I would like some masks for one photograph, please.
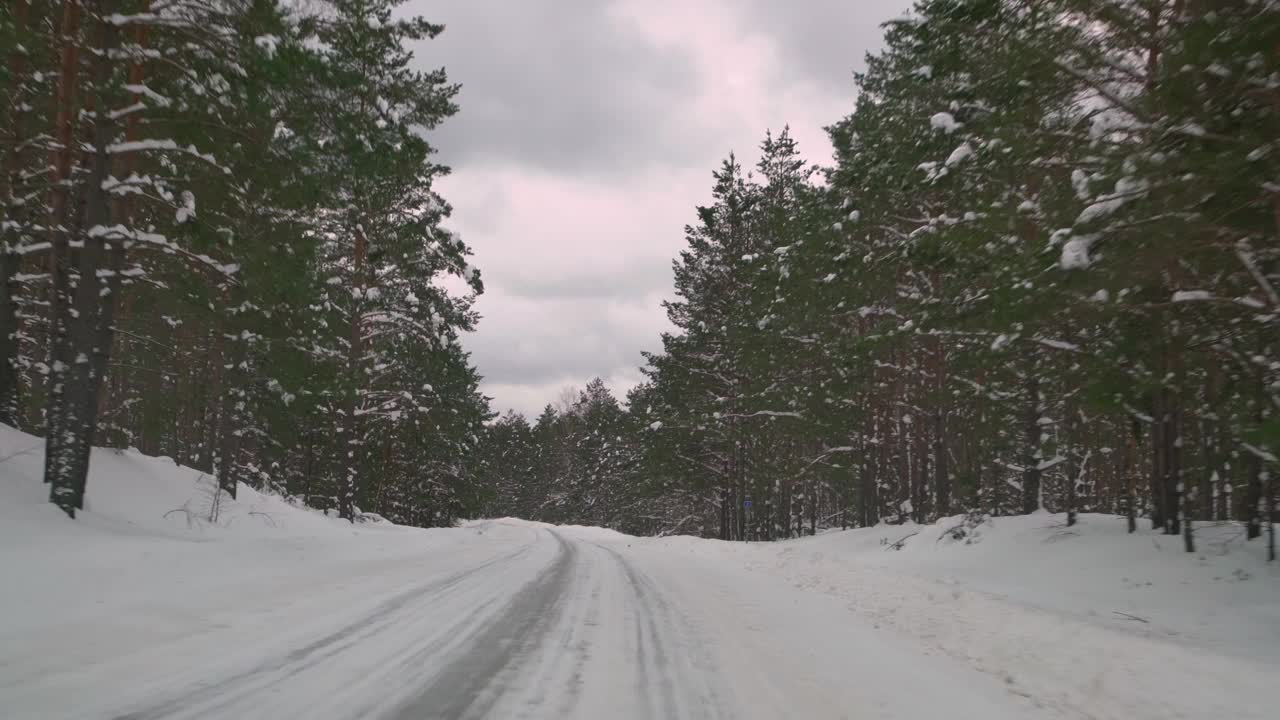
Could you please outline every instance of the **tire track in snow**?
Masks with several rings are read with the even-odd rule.
[[[515,598],[480,631],[464,634],[459,643],[467,648],[457,657],[440,659],[449,664],[415,697],[384,717],[388,720],[436,720],[614,718],[677,720],[730,717],[719,701],[725,696],[711,688],[716,672],[697,646],[693,629],[649,578],[620,553],[595,543],[566,538],[551,530],[562,552],[542,576],[515,592]]]
[[[557,619],[541,647],[528,655],[518,673],[519,681],[489,713],[492,718],[566,718],[583,716],[578,710],[584,691],[591,687],[588,664],[602,644],[608,650],[606,620],[601,616],[606,604],[603,597],[607,589],[606,577],[599,571],[596,554],[579,543],[575,543],[576,561],[568,584],[572,591],[566,594],[557,612]]]
[[[419,695],[413,698],[387,716],[388,720],[466,720],[485,717],[510,689],[520,686],[509,682],[549,634],[559,614],[558,609],[570,585],[569,578],[577,560],[578,549],[553,531],[552,535],[559,546],[559,554],[547,572],[515,593],[504,611],[486,627],[465,639],[467,650],[459,657],[452,659],[442,672],[436,675]]]
[[[642,688],[652,688],[657,697],[647,692],[640,699],[645,711],[644,717],[671,719],[712,719],[724,716],[721,695],[705,681],[715,674],[706,672],[708,664],[691,642],[693,635],[691,626],[670,604],[653,581],[621,553],[607,546],[591,543],[612,559],[625,579],[630,596],[635,600],[631,621],[638,679]]]
[[[361,616],[301,646],[207,683],[169,684],[163,701],[114,717],[118,720],[188,720],[192,718],[365,717],[392,720],[476,720],[484,718],[656,718],[675,720],[734,716],[719,702],[729,696],[711,689],[718,670],[708,663],[689,622],[645,573],[614,549],[540,529],[534,541],[477,565],[399,591]]]
[[[536,546],[536,541],[474,566],[406,589],[378,604],[372,611],[309,643],[225,678],[198,685],[157,704],[113,716],[113,720],[157,720],[187,717],[211,717],[283,680],[297,676],[392,626],[412,607],[438,601],[467,587],[467,581],[496,568],[518,563]],[[488,604],[475,607],[474,613],[484,612]]]

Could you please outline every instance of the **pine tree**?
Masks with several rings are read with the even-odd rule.
[[[411,69],[407,43],[436,37],[444,29],[419,17],[397,18],[392,14],[400,2],[389,0],[337,0],[332,16],[318,19],[317,37],[322,44],[331,85],[326,88],[327,124],[313,141],[332,150],[323,167],[344,181],[333,188],[321,232],[325,265],[332,274],[325,305],[334,323],[349,328],[337,349],[343,356],[343,400],[336,410],[343,444],[338,505],[340,516],[354,520],[359,487],[358,468],[371,424],[421,406],[402,386],[377,387],[377,380],[395,371],[387,366],[410,351],[399,343],[436,343],[454,328],[466,329],[473,321],[466,304],[449,298],[430,280],[444,272],[465,276],[474,291],[480,291],[479,277],[464,260],[468,250],[458,238],[438,226],[450,210],[431,189],[433,180],[446,170],[431,161],[432,149],[419,131],[432,128],[457,110],[451,101],[457,91],[440,69],[426,74]]]

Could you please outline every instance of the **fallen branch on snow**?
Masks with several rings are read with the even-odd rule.
[[[1126,618],[1146,624],[1149,624],[1149,620],[1138,616],[1118,611],[1113,611],[1113,613]]]
[[[919,530],[906,536],[893,543],[886,546],[885,550],[901,550],[905,545],[906,540],[919,534]]]

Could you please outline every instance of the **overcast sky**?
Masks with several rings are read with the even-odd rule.
[[[603,377],[620,397],[640,379],[641,350],[660,350],[660,333],[668,327],[660,302],[671,295],[671,262],[683,245],[683,227],[694,220],[694,206],[708,201],[712,170],[733,150],[750,166],[766,130],[789,124],[807,159],[825,164],[831,153],[823,129],[853,109],[852,72],[880,45],[881,23],[906,11],[911,0],[409,0],[408,9],[447,26],[445,34],[417,49],[421,67],[446,67],[452,80],[461,83],[460,110],[432,138],[454,173],[439,188],[455,209],[450,224],[472,246],[487,289],[476,306],[483,316],[477,332],[464,338],[498,412],[512,407],[533,417],[568,386],[581,386],[595,376]]]

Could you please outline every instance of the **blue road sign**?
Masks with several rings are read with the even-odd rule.
[[[746,508],[751,508],[752,506],[752,501],[748,499],[743,501],[743,507]]]

